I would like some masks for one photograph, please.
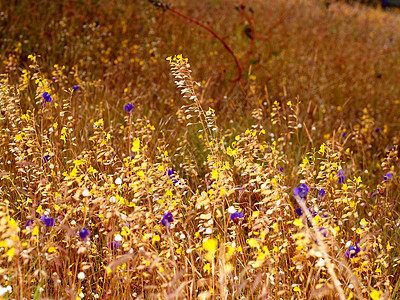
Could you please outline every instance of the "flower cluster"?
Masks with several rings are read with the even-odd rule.
[[[176,172],[174,168],[167,168],[166,174],[165,172],[164,175],[168,175],[168,179],[170,179],[174,185],[177,185],[179,182],[179,180],[175,178],[176,176]]]
[[[44,223],[45,227],[53,227],[55,223],[55,220],[52,218],[43,214],[41,217],[42,222]]]
[[[296,187],[293,191],[293,193],[294,195],[299,197],[304,200],[305,199],[306,199],[309,192],[309,189],[307,185],[303,183],[303,184],[300,185],[300,187]]]
[[[348,258],[352,258],[356,256],[361,250],[357,243],[358,242],[355,242],[355,246],[350,246],[348,250],[345,252],[345,256]]]
[[[130,112],[134,109],[134,105],[130,103],[129,103],[124,106],[124,110],[129,113],[132,113]]]
[[[243,218],[244,214],[244,212],[242,211],[233,213],[230,215],[230,219],[236,223],[238,223],[239,219],[242,218]]]
[[[52,100],[52,98],[48,92],[44,92],[42,95],[45,101],[45,103],[53,101]]]
[[[84,243],[86,243],[87,239],[90,235],[90,231],[86,228],[84,228],[80,230],[79,232],[79,236],[83,241],[84,239]]]
[[[338,175],[338,182],[339,184],[343,184],[345,183],[345,179],[344,172],[343,170],[339,170]]]
[[[43,162],[46,163],[51,159],[51,156],[49,154],[45,154],[47,155],[43,156]]]
[[[171,212],[166,212],[166,214],[165,212],[161,221],[161,224],[166,227],[169,228],[170,228],[170,225],[173,221],[173,216]]]
[[[387,174],[383,175],[383,179],[386,183],[387,182],[393,178],[393,174],[391,173],[385,173]]]

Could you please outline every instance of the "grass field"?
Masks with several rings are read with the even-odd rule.
[[[400,237],[399,181],[400,103],[400,15],[394,10],[313,0],[253,0],[238,2],[227,0],[181,1],[106,1],[100,0],[36,1],[20,0],[0,4],[0,258],[0,299],[400,299],[399,241]]]

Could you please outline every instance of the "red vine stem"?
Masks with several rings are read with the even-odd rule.
[[[230,46],[216,33],[208,26],[207,26],[203,24],[197,20],[187,16],[177,11],[172,8],[168,8],[169,11],[192,22],[201,27],[209,32],[218,40],[222,43],[225,48],[230,54],[234,60],[237,70],[237,77],[231,81],[238,81],[241,79],[242,75],[242,68],[234,52]]]

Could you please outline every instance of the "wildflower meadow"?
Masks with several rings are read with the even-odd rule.
[[[127,1],[83,0],[53,1],[3,1],[0,11],[0,299],[341,299],[400,299],[400,211],[399,202],[400,83],[400,15],[398,10],[375,2],[368,6],[346,1],[282,0]]]

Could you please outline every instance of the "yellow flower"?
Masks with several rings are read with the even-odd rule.
[[[249,239],[248,238],[247,243],[251,246],[249,247],[255,248],[255,247],[259,248],[260,246],[258,242],[253,238]]]
[[[48,248],[48,252],[50,253],[57,252],[58,248],[56,247],[51,246],[51,247]]]
[[[8,261],[10,262],[14,256],[15,254],[15,248],[13,248],[9,249],[6,253],[6,254],[8,257]]]
[[[217,180],[218,178],[218,171],[219,170],[215,169],[212,171],[211,178],[212,179],[213,179]]]
[[[381,300],[383,299],[382,294],[382,292],[378,290],[372,289],[371,288],[371,292],[370,296],[372,300]]]
[[[218,244],[218,243],[217,239],[207,239],[207,240],[203,242],[203,248],[207,251],[216,251]]]
[[[386,248],[388,251],[393,247],[391,246],[389,240],[386,247]]]
[[[40,215],[41,215],[45,212],[44,211],[41,205],[39,205],[39,206],[36,210],[36,212]]]
[[[211,266],[210,268],[210,263],[206,263],[208,264],[204,265],[203,270],[207,271],[208,273],[209,274],[210,274]]]
[[[300,287],[296,285],[293,289],[294,292],[298,292],[301,293],[301,291]]]
[[[323,155],[325,152],[325,144],[323,143],[320,147],[320,148],[318,152]]]
[[[32,232],[32,236],[38,236],[39,234],[39,230],[38,226],[35,226]]]
[[[293,224],[301,229],[301,227],[302,229],[304,225],[303,224],[299,219],[295,219],[293,223]]]
[[[152,243],[154,244],[156,242],[160,241],[160,236],[157,234],[153,236]]]

